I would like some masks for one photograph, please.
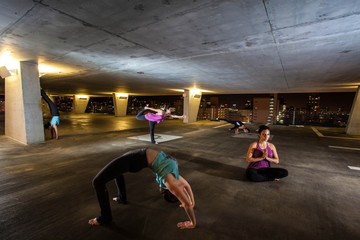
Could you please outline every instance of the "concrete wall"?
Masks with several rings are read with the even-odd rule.
[[[196,122],[198,114],[201,98],[202,94],[198,92],[196,92],[186,89],[184,92],[184,107],[183,114],[187,116],[183,120],[183,122],[186,123]]]
[[[40,103],[41,98],[40,91],[40,84],[37,64],[30,62],[20,62],[17,72],[17,75],[7,77],[5,80],[5,135],[26,144],[32,144],[44,142],[44,133],[42,113]]]
[[[114,112],[116,117],[119,117],[126,116],[127,111],[128,99],[128,95],[124,94],[120,94],[114,93],[113,94]]]
[[[354,99],[352,107],[349,118],[346,130],[346,133],[350,135],[360,135],[360,85],[357,90],[357,92]]]
[[[75,94],[73,103],[74,109],[74,113],[85,113],[86,108],[88,104],[88,102],[90,97],[85,95],[76,95]]]

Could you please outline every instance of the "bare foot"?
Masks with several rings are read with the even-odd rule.
[[[121,199],[118,197],[114,197],[113,200],[120,204],[127,204],[127,201],[125,201]]]
[[[90,219],[88,222],[90,225],[95,226],[100,226],[100,223],[95,219],[97,218],[92,218],[94,219]]]
[[[184,221],[186,222],[179,222],[177,225],[178,228],[183,229],[190,229],[195,228],[195,227],[192,222],[188,221]]]
[[[275,177],[275,181],[280,181],[280,179],[276,178]]]

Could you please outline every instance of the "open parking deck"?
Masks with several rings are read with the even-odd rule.
[[[360,239],[360,181],[360,172],[356,168],[360,168],[360,142],[358,137],[341,139],[344,129],[315,127],[324,137],[318,136],[311,127],[271,126],[272,142],[277,148],[280,159],[279,167],[286,168],[290,175],[278,182],[251,183],[245,179],[246,162],[245,157],[249,144],[254,141],[253,136],[258,124],[249,124],[252,134],[248,136],[234,137],[222,122],[202,121],[184,125],[181,120],[166,120],[155,128],[155,134],[182,137],[154,145],[135,137],[149,133],[147,122],[139,121],[133,116],[118,118],[108,115],[84,114],[63,116],[60,126],[60,140],[48,140],[40,145],[24,145],[0,135],[0,209],[1,213],[0,239],[157,239],[252,239],[317,239]],[[197,228],[190,230],[177,230],[176,223],[187,219],[184,211],[175,204],[165,202],[160,195],[152,172],[145,168],[138,174],[125,174],[129,205],[111,204],[114,221],[112,225],[103,227],[89,226],[87,220],[99,215],[99,208],[91,181],[98,171],[111,160],[127,151],[145,147],[158,149],[177,158],[181,175],[185,177],[191,185],[195,196],[196,206]],[[110,182],[108,188],[111,196],[116,194],[114,183]]]

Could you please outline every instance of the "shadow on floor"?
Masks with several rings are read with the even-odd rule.
[[[180,159],[181,159],[188,162],[194,163],[198,165],[194,170],[210,175],[222,178],[227,179],[242,181],[248,181],[246,177],[245,170],[245,168],[239,167],[218,162],[199,157],[186,154],[186,153],[177,152],[173,154],[173,155]]]

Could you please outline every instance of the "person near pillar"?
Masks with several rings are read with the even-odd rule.
[[[49,106],[52,117],[51,121],[46,123],[44,126],[45,129],[49,129],[51,132],[51,137],[53,140],[54,136],[54,132],[55,134],[55,139],[58,139],[59,136],[58,131],[58,126],[60,123],[59,113],[56,105],[47,95],[43,89],[41,89],[41,95],[45,101],[46,101]]]
[[[195,228],[196,224],[196,220],[194,210],[195,203],[193,193],[190,185],[183,177],[179,175],[178,165],[176,159],[166,154],[162,151],[159,151],[148,148],[139,149],[128,152],[121,156],[116,158],[109,163],[97,174],[93,180],[93,184],[100,207],[101,213],[99,217],[91,219],[87,222],[91,225],[102,225],[112,223],[112,217],[108,192],[106,187],[106,183],[114,179],[118,190],[118,196],[113,198],[115,202],[126,204],[127,200],[123,174],[127,172],[138,172],[144,168],[150,168],[156,176],[156,180],[162,189],[168,189],[181,203],[180,207],[183,207],[190,221],[178,222],[177,227],[181,229],[188,229]]]
[[[155,125],[158,124],[163,121],[168,117],[177,118],[186,118],[185,114],[181,116],[171,114],[171,108],[168,106],[165,107],[164,110],[160,109],[151,108],[147,105],[144,109],[139,112],[136,117],[139,120],[145,120],[149,121],[151,143],[155,144],[159,144],[155,140],[154,133]],[[152,111],[156,113],[151,113],[143,114],[147,111]]]
[[[246,128],[246,126],[240,121],[235,121],[228,119],[220,118],[215,119],[218,120],[225,121],[229,123],[234,124],[234,127],[227,130],[231,131],[235,129],[235,134],[240,134],[240,130],[241,130],[246,133],[249,133],[250,131],[250,129]]]
[[[282,178],[288,176],[288,170],[281,168],[271,168],[271,163],[278,164],[279,160],[278,154],[274,144],[268,142],[270,135],[270,130],[268,126],[262,125],[258,129],[259,140],[250,144],[246,157],[246,160],[249,164],[246,170],[246,174],[247,178],[251,181],[257,182],[270,181],[278,181]]]

